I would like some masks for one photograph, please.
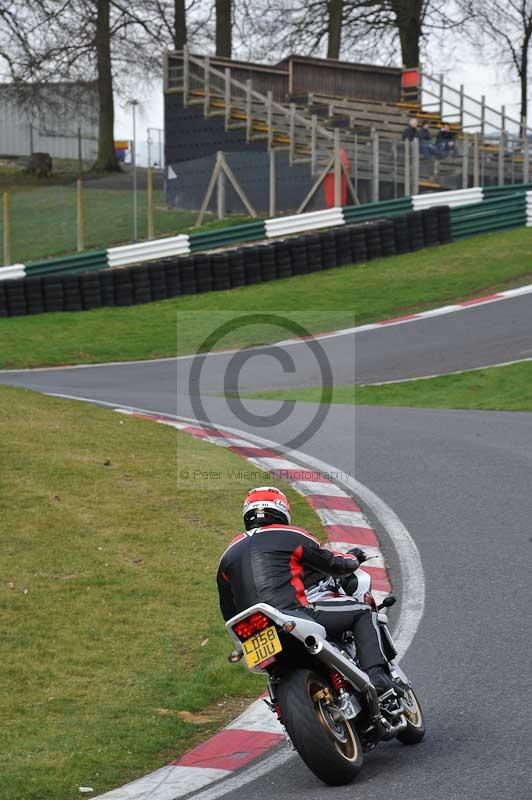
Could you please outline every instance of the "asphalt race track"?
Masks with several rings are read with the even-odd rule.
[[[392,741],[368,755],[360,779],[353,786],[330,789],[319,783],[296,756],[274,771],[223,796],[235,800],[354,798],[358,800],[525,800],[532,796],[530,765],[530,710],[532,706],[532,654],[529,613],[532,602],[532,414],[332,406],[323,423],[299,449],[346,471],[370,487],[392,507],[417,542],[425,572],[426,606],[423,620],[403,664],[418,690],[427,718],[428,736],[420,746],[408,748]],[[356,337],[356,382],[392,380],[532,356],[532,295],[443,316],[369,332]],[[159,412],[195,416],[188,393],[189,359],[171,360],[141,364],[0,375],[1,382]],[[285,421],[265,429],[235,416],[221,395],[228,354],[208,358],[200,391],[210,421],[243,429],[283,443],[305,427],[317,410],[313,404],[297,404]],[[318,378],[316,363],[304,344],[289,348],[298,370],[285,374],[269,355],[255,355],[241,373],[241,389],[288,385],[312,385]],[[338,383],[353,382],[355,373],[353,336],[321,341]],[[399,598],[404,592],[392,546],[383,530],[379,531]],[[279,402],[246,401],[246,409],[262,416],[279,408]]]

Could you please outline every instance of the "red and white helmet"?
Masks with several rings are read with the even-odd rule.
[[[259,487],[251,490],[247,495],[244,501],[243,510],[244,525],[246,530],[267,525],[276,524],[289,525],[291,520],[289,501],[283,492],[276,488],[272,487]]]

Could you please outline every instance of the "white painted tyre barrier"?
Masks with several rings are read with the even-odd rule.
[[[341,206],[329,209],[301,214],[269,219],[265,221],[266,235],[269,238],[301,232],[336,226],[343,226],[345,223]]]
[[[451,207],[463,206],[482,202],[483,198],[483,191],[481,187],[474,187],[474,188],[441,192],[421,194],[412,196],[413,210],[421,210],[430,208],[437,205],[448,205]]]
[[[4,267],[0,267],[0,280],[12,279],[13,278],[21,278],[25,277],[25,265],[19,263],[10,266]]]
[[[108,263],[110,267],[125,266],[138,262],[142,262],[164,258],[175,255],[185,255],[190,253],[189,237],[186,235],[178,235],[178,236],[152,240],[136,244],[110,248],[108,250]]]

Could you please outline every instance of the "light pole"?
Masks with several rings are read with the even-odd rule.
[[[138,209],[137,186],[136,151],[136,108],[139,104],[139,101],[135,99],[131,99],[129,102],[132,108],[133,135],[132,146],[132,166],[133,188],[133,240],[138,241]]]

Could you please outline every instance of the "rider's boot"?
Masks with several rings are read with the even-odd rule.
[[[391,678],[386,669],[383,665],[376,665],[366,670],[367,673],[372,683],[376,688],[378,695],[381,695],[390,689],[394,689],[399,697],[403,696],[404,692]]]

